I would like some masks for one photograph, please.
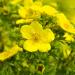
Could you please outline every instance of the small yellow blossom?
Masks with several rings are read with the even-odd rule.
[[[25,5],[20,7],[18,11],[18,12],[20,16],[21,17],[25,19],[26,18],[27,19],[28,18],[32,19],[32,18],[36,17],[38,16],[35,16],[40,14],[41,11],[42,13],[42,4],[39,2],[32,2],[32,0],[25,0]],[[33,16],[34,16],[35,17],[33,17]]]
[[[56,18],[57,16],[57,22],[59,26],[63,29],[68,32],[73,33],[75,34],[75,29],[68,19],[67,18],[63,13],[58,13],[60,14],[57,14]]]
[[[64,36],[66,41],[71,42],[69,41],[74,41],[73,35],[72,35],[68,33],[64,33],[66,34]]]
[[[37,8],[39,6],[35,5],[37,6],[32,6],[27,8],[25,7],[20,7],[19,12],[18,10],[19,15],[22,19],[17,21],[16,23],[20,24],[18,23],[22,22],[20,23],[24,22],[22,23],[26,22],[24,23],[28,22],[26,23],[31,22],[32,22],[33,18],[34,19],[40,18],[40,11],[39,13],[40,10],[39,9],[41,7]],[[38,13],[37,10],[39,10]],[[34,11],[34,9],[35,9],[35,10]]]
[[[21,49],[18,45],[14,45],[11,49],[10,47],[10,50],[6,51],[0,53],[0,61],[3,61],[15,55],[15,53],[16,55],[18,51],[22,51],[22,47]]]
[[[25,50],[29,51],[30,52],[34,52],[38,50],[41,52],[47,52],[51,49],[50,42],[53,41],[55,37],[54,36],[53,32],[49,29],[43,29],[42,25],[36,21],[32,22],[30,25],[26,25],[22,26],[20,31],[22,35],[22,37],[26,39],[26,41],[25,41],[23,46]]]

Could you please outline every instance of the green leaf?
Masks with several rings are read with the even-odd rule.
[[[11,67],[7,65],[3,66],[3,67],[0,71],[0,75],[15,75]]]

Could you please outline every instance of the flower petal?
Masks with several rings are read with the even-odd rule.
[[[21,27],[20,31],[22,35],[23,38],[27,39],[31,39],[32,37],[31,32],[32,34],[32,27],[29,25],[25,25]]]
[[[75,34],[75,29],[68,19],[67,18],[63,13],[59,13],[61,14],[57,14],[57,22],[60,27],[64,30],[68,32],[73,33]]]
[[[33,28],[34,32],[39,33],[43,30],[43,28],[41,24],[39,22],[35,21],[31,23],[31,25]]]
[[[20,10],[19,8],[18,12],[20,16],[20,17],[25,18],[26,18],[27,14],[28,14],[28,10],[24,7],[20,7]]]
[[[18,51],[22,51],[22,47],[21,49],[18,45],[14,45],[10,50],[2,52],[1,54],[0,52],[0,60],[3,61],[6,59],[7,59],[15,55],[15,53],[16,55]]]
[[[48,5],[44,5],[46,6],[43,6],[43,10],[47,15],[51,16],[55,16],[55,15],[57,12],[58,11],[54,8]]]
[[[26,39],[31,39],[33,36],[33,34],[38,33],[40,33],[40,35],[43,30],[42,25],[36,21],[35,21],[33,22],[29,25],[26,25],[22,26],[20,32],[22,33],[22,37]]]
[[[16,25],[17,24],[29,23],[33,21],[33,19],[19,19],[16,21]]]
[[[23,19],[18,19],[16,22],[16,24],[20,24],[25,23],[25,20]]]
[[[33,11],[37,11],[38,12],[43,13],[42,8],[42,6],[41,5],[37,5],[35,4],[31,6],[31,8]]]
[[[23,46],[25,50],[30,52],[34,52],[38,50],[38,44],[31,40],[27,40],[24,42],[24,46]]]
[[[42,52],[48,52],[51,48],[50,44],[48,43],[39,43],[39,51]]]
[[[29,7],[33,4],[33,0],[24,0],[24,5],[25,7]]]
[[[45,28],[42,34],[43,35],[42,38],[44,42],[49,42],[53,41],[55,37],[54,34],[51,30],[47,28],[46,30]]]

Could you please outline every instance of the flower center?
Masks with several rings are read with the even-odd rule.
[[[40,38],[40,35],[38,33],[34,33],[32,36],[32,40],[35,40],[33,41],[38,42]]]
[[[34,11],[31,9],[28,10],[28,16],[27,14],[28,18],[38,18],[39,17],[39,13],[35,11]]]

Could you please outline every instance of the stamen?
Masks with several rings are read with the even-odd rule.
[[[39,41],[40,37],[41,36],[37,33],[33,33],[35,34],[32,34],[32,40],[37,41],[35,42]]]

